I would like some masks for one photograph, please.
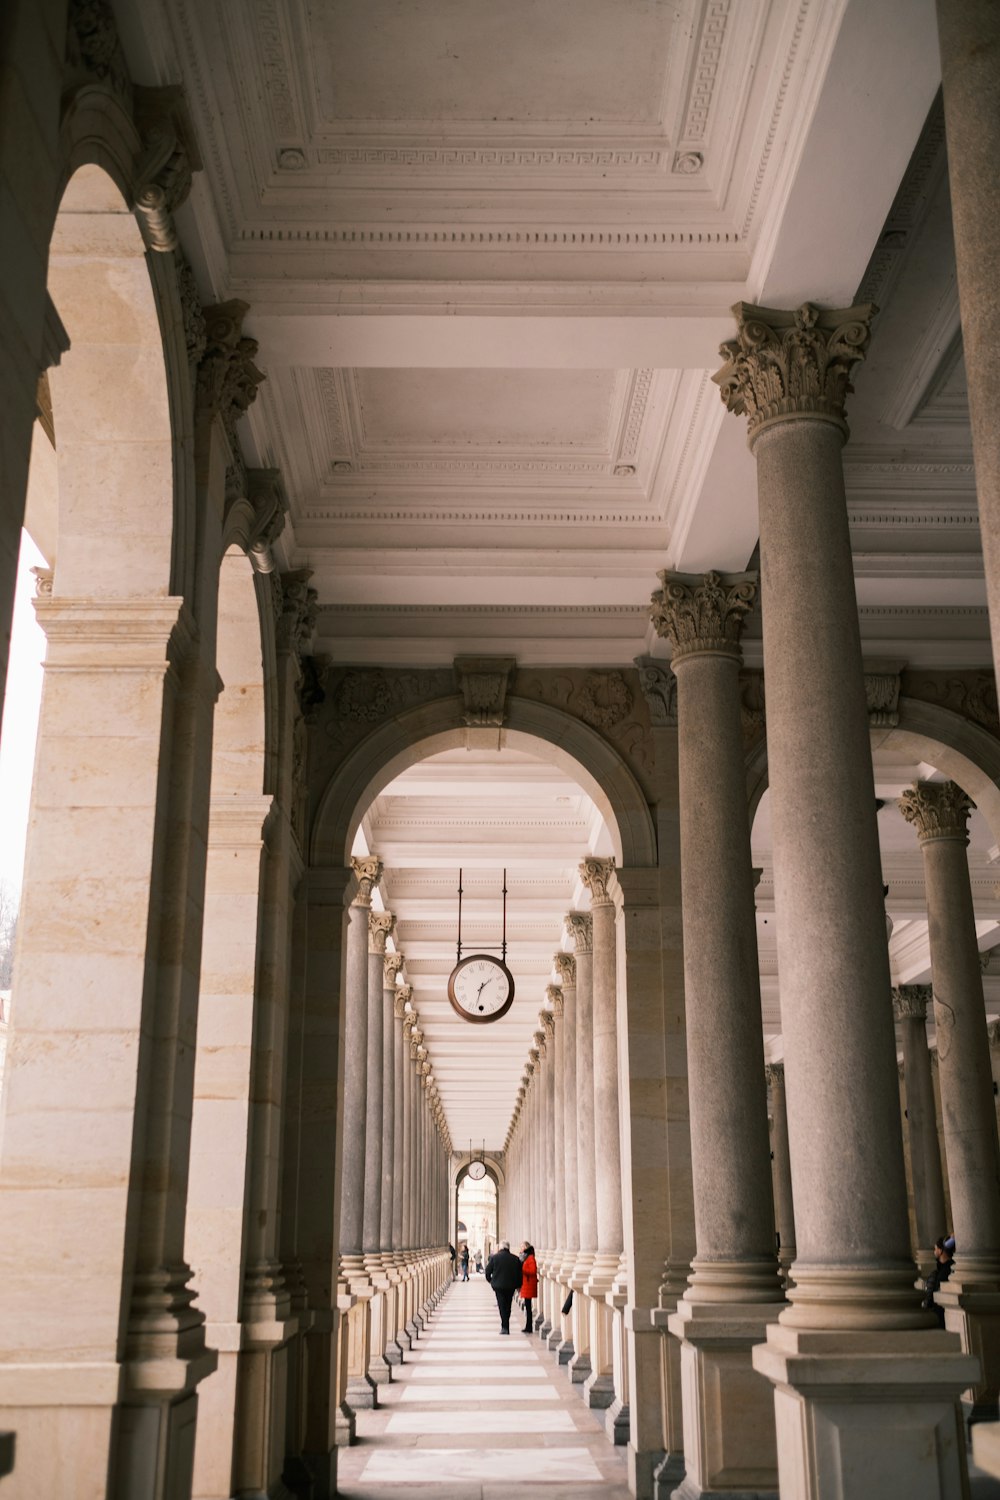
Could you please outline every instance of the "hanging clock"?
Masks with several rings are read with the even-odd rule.
[[[486,1167],[484,1161],[480,1160],[473,1160],[469,1166],[467,1176],[474,1181],[480,1181],[486,1177]]]
[[[478,1024],[496,1021],[509,1012],[514,996],[514,979],[505,963],[494,954],[478,953],[469,956],[457,963],[451,974],[448,984],[448,997],[455,1011],[467,1021]]]
[[[501,956],[487,952],[478,952],[463,959],[461,934],[463,885],[460,869],[458,891],[458,923],[457,962],[448,980],[448,997],[453,1008],[464,1019],[477,1025],[497,1021],[509,1011],[514,997],[514,979],[506,965],[506,910],[507,890],[505,869],[502,883],[503,919]]]

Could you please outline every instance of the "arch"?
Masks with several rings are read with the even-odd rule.
[[[431,755],[467,745],[472,731],[464,724],[462,699],[456,695],[403,711],[376,728],[359,743],[332,776],[316,810],[311,839],[311,864],[341,867],[347,862],[362,816],[377,794],[407,768]],[[619,867],[656,866],[657,850],[654,823],[640,786],[619,753],[593,729],[562,710],[516,696],[509,697],[506,723],[500,734],[502,744],[536,753],[539,741],[547,747],[547,756],[578,781],[604,816]]]
[[[502,1164],[495,1156],[487,1155],[482,1157],[462,1152],[457,1164],[453,1163],[452,1178],[452,1187],[457,1188],[473,1160],[484,1160],[488,1174],[492,1177],[498,1189],[506,1184],[506,1177]]]
[[[976,804],[1000,844],[1000,743],[984,729],[949,708],[901,696],[898,706],[899,723],[895,726],[871,731],[872,747],[895,748],[918,754],[920,758],[933,764],[963,788]],[[760,801],[768,785],[766,737],[762,737],[746,756],[747,789],[751,829]]]

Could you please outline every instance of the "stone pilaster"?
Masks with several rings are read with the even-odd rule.
[[[893,1017],[900,1029],[902,1041],[906,1107],[906,1128],[909,1146],[914,1203],[916,1242],[913,1253],[921,1275],[926,1277],[935,1265],[934,1243],[947,1229],[943,1180],[930,1057],[926,1028],[926,1010],[933,997],[930,985],[907,985],[892,990]]]
[[[736,305],[737,337],[722,347],[725,364],[716,377],[729,410],[746,415],[757,468],[770,794],[787,1102],[795,1200],[797,1256],[790,1305],[754,1352],[754,1367],[775,1383],[780,1488],[826,1497],[844,1455],[871,1474],[894,1473],[930,1495],[960,1493],[963,1454],[954,1440],[955,1398],[973,1365],[946,1333],[930,1331],[913,1283],[898,1102],[895,1038],[887,998],[890,986],[866,696],[841,454],[847,431],[844,406],[853,365],[867,353],[873,308],[822,310],[808,303],[789,311]],[[835,1451],[820,1467],[810,1435],[816,1422],[830,1432]],[[878,1443],[866,1408],[877,1394],[879,1406]],[[907,1356],[905,1382],[899,1379],[900,1356]]]
[[[936,1300],[945,1308],[946,1327],[960,1334],[964,1348],[980,1358],[982,1375],[970,1394],[977,1416],[1000,1416],[1000,1170],[990,1054],[971,886],[966,852],[971,799],[953,782],[919,782],[900,797],[900,812],[917,830],[923,855],[930,944],[943,1132],[956,1246],[955,1270]]]
[[[677,688],[680,830],[686,1021],[696,1245],[688,1287],[668,1325],[680,1340],[687,1475],[680,1494],[778,1488],[772,1392],[752,1371],[751,1352],[777,1316],[783,1299],[774,1249],[774,1221],[761,1028],[755,909],[740,718],[740,634],[756,598],[756,578],[750,574],[689,576],[662,572],[650,611],[657,632],[670,641]]]

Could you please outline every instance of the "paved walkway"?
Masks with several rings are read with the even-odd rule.
[[[403,1485],[415,1495],[450,1500],[629,1500],[624,1449],[611,1446],[600,1423],[536,1335],[526,1336],[516,1303],[509,1337],[501,1337],[495,1297],[481,1276],[450,1286],[420,1340],[389,1386],[379,1386],[380,1409],[357,1413],[358,1444],[339,1453],[339,1494],[352,1500],[400,1500]]]

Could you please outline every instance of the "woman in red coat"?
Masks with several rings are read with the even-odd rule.
[[[522,1279],[520,1294],[524,1304],[526,1320],[523,1332],[530,1335],[533,1331],[532,1303],[537,1294],[537,1265],[533,1247],[527,1241],[522,1244]]]

